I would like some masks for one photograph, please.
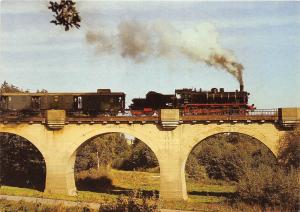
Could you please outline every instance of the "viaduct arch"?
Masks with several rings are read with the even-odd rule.
[[[16,130],[12,128],[7,128],[5,127],[1,128],[0,126],[0,133],[7,133],[16,135],[21,137],[25,139],[36,147],[45,159],[45,157],[43,152],[44,148],[43,145],[40,141],[39,143],[39,138],[35,137],[33,133],[27,131],[17,130]]]
[[[77,151],[78,151],[80,147],[93,138],[107,133],[123,133],[134,137],[137,138],[147,145],[154,153],[157,158],[158,162],[158,164],[160,160],[156,154],[157,151],[156,146],[147,135],[142,132],[137,131],[133,129],[124,127],[120,126],[122,127],[115,128],[113,129],[108,127],[104,128],[95,129],[88,132],[80,135],[80,137],[76,138],[70,147],[70,158],[68,161],[70,166],[74,167],[72,169],[74,170]],[[71,175],[69,180],[71,184],[75,186],[75,182],[74,175],[73,173],[73,181]],[[75,194],[76,191],[76,187],[74,191],[74,188],[71,192],[71,194]],[[71,174],[72,176],[72,171]]]
[[[22,143],[28,143],[32,145],[26,147],[32,147],[36,150],[39,151],[34,154],[36,158],[36,159],[40,159],[42,163],[38,166],[41,171],[43,170],[47,171],[46,160],[44,155],[42,151],[41,150],[42,148],[37,141],[31,134],[23,133],[19,133],[9,130],[1,130],[0,133],[1,134],[7,133],[8,134],[17,136],[23,139],[19,142]],[[29,180],[30,179],[29,183],[35,186],[32,188],[37,188],[38,186],[38,190],[43,190],[44,188],[45,175],[41,173],[37,174],[39,182],[30,181],[36,179],[31,177],[38,173],[34,172],[34,174],[32,173],[28,175],[25,179]],[[15,176],[9,176],[10,179],[14,179],[14,181],[19,188],[19,186],[21,187],[26,186],[22,183],[28,173],[23,176],[25,174],[20,175],[20,173],[18,174],[18,171],[14,170],[13,174],[14,173],[22,177],[23,179],[16,180]],[[24,162],[27,163],[31,163],[29,159],[24,157],[22,162],[20,162],[22,168],[24,168]],[[29,157],[28,152],[25,157]],[[28,183],[27,186],[31,186]],[[1,140],[0,143],[2,142]],[[31,154],[30,157],[32,156]]]
[[[37,123],[14,123],[4,124],[0,123],[0,132],[6,132],[16,134],[21,136],[32,142],[39,150],[44,157],[46,164],[46,192],[76,195],[76,191],[74,175],[74,168],[76,153],[77,149],[86,141],[98,135],[112,132],[125,133],[138,138],[151,148],[159,161],[160,169],[160,197],[166,199],[187,200],[187,195],[185,173],[185,164],[190,153],[195,146],[204,139],[213,135],[226,132],[233,132],[245,134],[255,138],[263,143],[277,156],[277,142],[283,132],[277,129],[274,123],[255,123],[250,123],[182,123],[172,130],[166,130],[162,129],[155,123],[99,123],[95,124],[81,123],[71,123],[65,124],[63,128],[58,130],[49,129],[45,124]]]

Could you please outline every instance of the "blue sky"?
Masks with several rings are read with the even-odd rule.
[[[87,31],[95,31],[101,28],[113,32],[122,21],[136,21],[145,25],[154,23],[158,21],[168,23],[179,29],[186,26],[193,27],[200,23],[209,23],[214,25],[217,31],[220,45],[225,49],[230,50],[245,67],[244,74],[245,89],[251,93],[249,102],[254,104],[259,108],[270,108],[300,106],[300,2],[294,2],[191,2],[178,1],[166,2],[153,1],[149,2],[141,1],[126,2],[108,1],[77,1],[77,6],[82,18],[82,27],[65,32],[63,28],[49,23],[52,18],[52,13],[47,9],[48,1],[25,1],[5,0],[1,2],[0,66],[0,81],[5,80],[22,88],[34,91],[43,88],[50,92],[94,91],[98,88],[110,88],[114,91],[124,91],[127,95],[127,104],[134,97],[141,97],[151,90],[166,93],[173,93],[175,89],[184,87],[209,89],[213,87],[224,87],[226,91],[238,89],[239,84],[231,75],[222,70],[210,67],[203,63],[193,63],[183,57],[162,58],[150,57],[145,61],[137,63],[129,58],[124,58],[117,54],[97,54],[93,45],[88,44],[85,38]]]

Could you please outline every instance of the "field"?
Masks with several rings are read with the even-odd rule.
[[[157,173],[121,171],[117,170],[112,170],[107,174],[112,180],[112,188],[108,191],[95,192],[80,190],[76,197],[72,197],[64,195],[59,195],[40,192],[36,190],[23,188],[5,186],[1,186],[0,190],[0,194],[20,196],[27,196],[68,200],[79,202],[90,202],[115,204],[119,195],[125,194],[131,190],[141,189],[145,193],[151,194],[159,191],[159,174]],[[189,199],[185,201],[160,202],[160,207],[164,208],[175,209],[195,210],[216,211],[237,211],[247,208],[247,212],[255,208],[242,204],[234,205],[229,204],[228,201],[235,191],[235,186],[222,181],[213,181],[205,183],[196,182],[188,179],[187,183],[187,187],[189,195]],[[1,201],[1,207],[3,208],[6,203]]]

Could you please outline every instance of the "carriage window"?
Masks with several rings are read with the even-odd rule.
[[[58,102],[58,96],[54,96],[54,101],[57,102]]]
[[[11,101],[11,97],[9,95],[8,100],[9,101]]]
[[[32,97],[32,104],[33,108],[40,108],[40,97]]]
[[[80,95],[78,98],[78,109],[82,109],[82,97]]]

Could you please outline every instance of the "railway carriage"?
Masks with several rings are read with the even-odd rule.
[[[46,110],[56,109],[59,110],[66,110],[67,113],[80,115],[78,114],[92,115],[105,114],[114,115],[120,112],[124,113],[125,107],[125,94],[121,92],[111,92],[110,89],[98,89],[98,91],[93,93],[0,93],[0,107],[1,113],[20,114],[18,113],[29,114],[33,112],[38,113],[42,113]]]

